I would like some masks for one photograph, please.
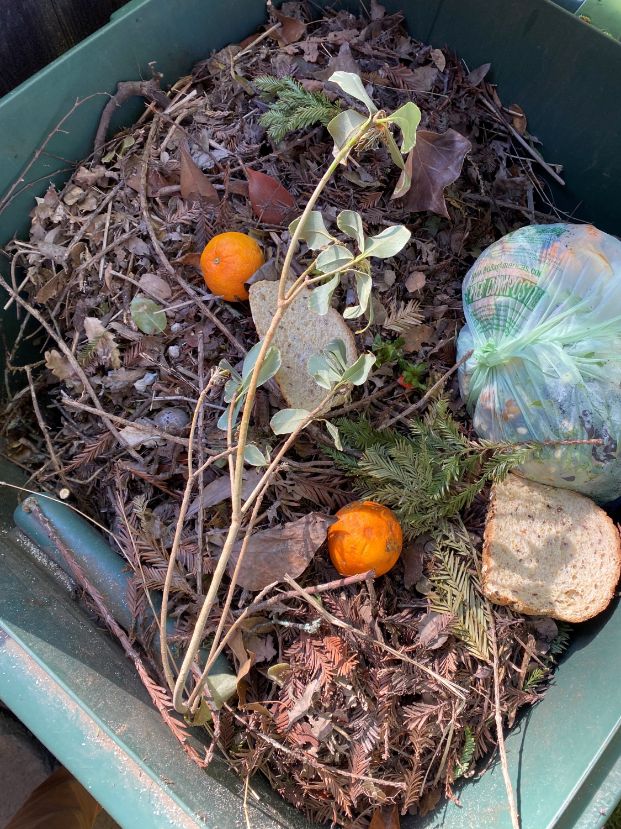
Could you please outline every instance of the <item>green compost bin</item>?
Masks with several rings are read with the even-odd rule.
[[[246,826],[240,782],[217,760],[204,773],[190,761],[155,711],[132,667],[116,644],[79,608],[68,586],[43,551],[51,549],[45,538],[29,531],[36,545],[14,524],[17,491],[0,488],[0,698],[83,783],[111,815],[125,829],[162,829],[166,827],[212,827],[222,829]],[[489,61],[503,101],[517,101],[528,114],[530,129],[543,140],[547,159],[564,164],[565,189],[552,195],[570,215],[589,220],[613,234],[621,228],[619,137],[621,133],[621,45],[547,0],[405,0],[387,3],[388,11],[402,10],[412,33],[421,40],[457,51],[470,68]],[[0,101],[0,194],[9,190],[53,128],[78,99],[89,98],[69,116],[14,189],[0,218],[0,243],[26,233],[34,196],[44,192],[50,180],[61,182],[70,164],[90,154],[101,108],[118,81],[148,76],[148,63],[153,59],[170,83],[212,50],[242,39],[265,20],[263,0],[134,0],[114,15],[110,23]],[[529,713],[507,739],[508,756],[524,829],[598,829],[621,796],[621,609],[617,604],[592,623],[581,625],[544,701]],[[403,824],[412,829],[510,829],[500,767],[496,767],[459,791],[461,807],[449,803],[425,818],[407,818]],[[259,782],[256,797],[249,800],[249,820],[253,829],[308,826],[304,819]],[[22,475],[9,464],[0,463],[1,481],[19,485]],[[0,322],[5,343],[13,338],[17,323],[9,311]],[[64,516],[66,531],[81,539],[83,531],[78,518]],[[94,556],[97,543],[86,542],[85,554]],[[136,111],[120,113],[131,120]]]

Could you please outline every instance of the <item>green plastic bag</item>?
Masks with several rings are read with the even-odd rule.
[[[546,446],[537,458],[518,470],[525,476],[542,483],[576,490],[604,503],[621,495],[621,460],[618,453],[621,436],[621,241],[588,225],[555,224],[525,227],[507,235],[484,251],[467,274],[463,284],[463,299],[466,323],[458,338],[458,360],[470,351],[474,352],[459,370],[460,388],[478,435],[486,439],[511,442],[600,439],[601,445]]]

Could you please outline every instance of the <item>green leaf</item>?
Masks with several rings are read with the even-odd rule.
[[[337,85],[347,94],[363,103],[367,108],[371,115],[375,114],[378,110],[366,91],[359,75],[343,71],[338,71],[333,73],[328,81]]]
[[[302,230],[299,237],[304,241],[311,250],[320,250],[331,244],[335,239],[328,231],[325,225],[322,215],[320,211],[312,211],[306,219]],[[298,217],[289,226],[289,232],[293,236],[302,217]]]
[[[404,225],[396,225],[387,228],[378,235],[371,237],[366,240],[364,252],[365,256],[372,256],[380,258],[389,258],[400,252],[410,239],[411,233]]]
[[[349,210],[344,210],[337,216],[337,227],[352,238],[356,240],[359,251],[363,251],[365,238],[363,229],[362,218],[357,212]]]
[[[309,308],[319,315],[326,315],[331,305],[331,299],[333,294],[339,283],[339,276],[335,275],[329,280],[312,291],[308,302]]]
[[[258,467],[267,466],[268,461],[264,454],[253,444],[247,444],[244,450],[244,460],[250,465]]]
[[[229,404],[235,397],[241,388],[241,381],[234,377],[230,378],[225,385],[224,392],[224,401]]]
[[[333,440],[336,448],[340,451],[343,451],[343,446],[341,440],[339,431],[337,427],[329,421],[325,421],[325,425]]]
[[[421,111],[417,105],[409,101],[386,118],[387,121],[397,124],[402,133],[402,142],[400,150],[403,155],[409,153],[416,143],[416,131],[420,123],[421,117]]]
[[[370,274],[362,272],[356,272],[355,276],[358,299],[358,305],[345,309],[342,316],[346,319],[355,319],[363,315],[366,311],[368,307],[372,288],[372,279]]]
[[[143,295],[139,293],[133,299],[130,305],[130,309],[131,317],[141,332],[149,335],[162,332],[166,329],[167,321],[165,312],[159,304]]]
[[[346,265],[354,259],[354,255],[346,247],[336,244],[324,250],[320,253],[315,261],[315,268],[320,271],[326,273],[336,270]]]
[[[234,405],[232,422],[233,427],[234,427],[244,402],[244,395],[241,395],[234,404],[230,401],[229,405],[221,415],[217,422],[217,428],[223,431],[227,431],[229,412],[232,406]]]
[[[369,118],[366,117],[354,110],[345,110],[334,117],[327,126],[327,128],[335,143],[336,149],[341,149],[353,135],[357,131],[365,124],[369,123]]]
[[[364,384],[368,376],[370,371],[376,360],[375,356],[369,353],[365,353],[358,358],[347,370],[342,377],[342,382],[346,382],[358,386]]]
[[[387,132],[382,135],[382,139],[390,153],[392,159],[396,166],[403,170],[405,167],[405,163],[402,155],[391,133]]]
[[[307,409],[284,409],[274,414],[269,424],[276,435],[289,434],[293,432],[307,419],[310,413]]]
[[[260,368],[258,377],[257,386],[261,386],[277,373],[281,365],[281,356],[278,348],[274,346],[270,346],[267,350]],[[261,340],[250,349],[244,360],[242,370],[242,376],[243,380],[242,387],[244,391],[249,387],[250,379],[256,363],[262,344]]]

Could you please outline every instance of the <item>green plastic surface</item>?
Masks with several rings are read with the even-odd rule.
[[[620,0],[585,0],[578,10],[579,15],[587,17],[592,25],[620,41],[621,37],[621,4]]]
[[[216,764],[205,775],[191,766],[143,695],[130,662],[28,561],[12,537],[10,513],[0,518],[0,631],[0,695],[41,740],[87,784],[120,824],[128,829],[175,825],[201,825],[197,813],[207,812],[206,824],[223,829],[237,827],[242,817],[237,781]],[[438,46],[449,45],[473,67],[490,60],[502,100],[523,106],[549,160],[563,163],[568,186],[563,203],[612,233],[621,226],[617,184],[621,178],[619,83],[621,78],[621,46],[546,0],[414,0],[402,5],[413,34]],[[509,758],[525,829],[599,829],[621,794],[620,742],[621,612],[618,607],[591,625],[583,625],[546,698],[508,739]],[[137,0],[116,14],[109,25],[0,101],[0,192],[5,190],[36,148],[78,97],[113,90],[115,82],[148,75],[147,63],[155,58],[170,83],[213,49],[246,36],[265,17],[262,0]],[[423,820],[405,820],[413,827],[509,829],[510,825],[499,768],[461,790],[462,809],[451,804]],[[89,153],[104,97],[85,103],[64,126],[69,132],[50,143],[50,153],[77,160]],[[12,203],[0,218],[0,242],[25,229],[34,192],[42,192],[51,176],[65,163],[44,154],[28,174],[39,183]],[[280,821],[265,814],[250,817],[252,827],[277,826]],[[169,797],[154,810],[149,805],[160,790]],[[103,746],[89,736],[95,727],[107,736]],[[285,823],[303,824],[282,804]],[[181,809],[191,823],[173,822],[174,809]],[[85,711],[86,720],[71,720],[74,711]],[[144,789],[135,781],[149,778]],[[388,0],[390,11],[401,6]]]

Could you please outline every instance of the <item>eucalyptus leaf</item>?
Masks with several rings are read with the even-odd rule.
[[[229,373],[230,373],[231,377],[241,381],[242,378],[238,371],[233,367],[229,361],[224,358],[218,362],[218,368]]]
[[[327,128],[335,143],[336,149],[341,149],[356,131],[360,129],[363,125],[369,123],[369,118],[354,110],[346,110],[341,112],[337,115],[328,123]]]
[[[307,409],[293,409],[284,409],[276,413],[271,419],[270,424],[273,432],[278,435],[285,434],[289,434],[293,432],[307,419],[310,413]]]
[[[342,339],[338,338],[329,342],[323,351],[325,355],[335,358],[337,362],[344,370],[347,366],[347,350],[346,345]]]
[[[268,461],[264,454],[253,444],[247,444],[244,450],[244,460],[250,465],[258,467],[267,466]]]
[[[231,377],[225,385],[224,390],[224,401],[229,404],[235,397],[241,387],[241,381],[235,377]]]
[[[326,273],[336,270],[346,265],[354,259],[354,256],[350,250],[343,246],[339,245],[334,245],[322,251],[315,260],[315,268],[320,271]]]
[[[329,280],[312,291],[308,302],[309,308],[319,315],[324,316],[328,311],[331,306],[331,299],[335,290],[339,283],[339,276],[335,275]]]
[[[306,219],[304,225],[300,234],[300,238],[306,243],[309,249],[314,250],[320,250],[326,247],[335,241],[334,237],[329,233],[325,225],[321,211],[312,211]],[[293,236],[300,222],[301,216],[292,222],[289,226],[289,232]]]
[[[347,382],[357,386],[362,385],[366,380],[372,367],[376,360],[375,354],[365,353],[358,358],[347,370],[342,377],[342,382]]]
[[[401,153],[406,156],[416,144],[416,132],[421,120],[421,112],[418,106],[410,100],[386,118],[387,121],[394,123],[400,128],[402,135]]]
[[[337,71],[332,74],[328,80],[337,85],[347,94],[363,103],[367,108],[371,115],[375,114],[378,110],[366,91],[359,75],[358,74],[342,71]]]
[[[352,238],[356,240],[358,248],[362,252],[365,239],[361,215],[356,212],[349,210],[344,210],[337,216],[337,227]]]
[[[392,135],[389,131],[382,135],[382,139],[386,145],[386,146],[389,151],[391,158],[397,167],[402,170],[405,168],[405,161]]]
[[[355,276],[358,299],[358,305],[345,309],[343,316],[346,319],[354,319],[363,315],[366,311],[369,305],[372,287],[372,279],[370,274],[362,272],[356,272]]]
[[[343,446],[340,438],[340,434],[338,429],[335,425],[328,421],[325,422],[326,427],[334,442],[336,449],[343,452]]]
[[[217,428],[223,431],[227,431],[228,427],[228,422],[229,412],[234,403],[230,402],[229,405],[221,415],[217,422]],[[233,427],[234,427],[244,402],[244,394],[237,399],[234,405],[232,423]]]
[[[154,301],[139,293],[133,299],[130,305],[130,312],[132,318],[139,330],[148,335],[156,333],[160,333],[165,330],[167,323],[166,315],[162,307]]]
[[[281,365],[281,357],[279,349],[271,345],[266,352],[258,375],[257,386],[261,386],[277,373]],[[242,369],[242,375],[243,381],[242,388],[244,391],[249,387],[250,379],[256,363],[262,344],[262,340],[252,347],[245,357]]]
[[[389,258],[401,251],[410,239],[411,233],[404,225],[395,225],[387,228],[376,236],[371,237],[366,240],[364,252],[365,256],[372,256],[380,258]]]

